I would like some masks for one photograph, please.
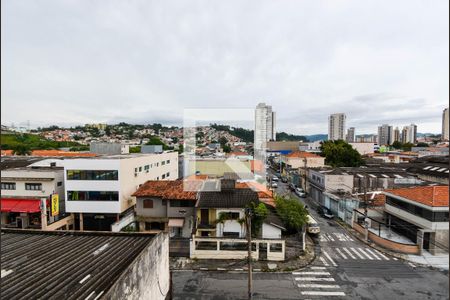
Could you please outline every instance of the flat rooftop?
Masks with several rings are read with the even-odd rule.
[[[1,284],[0,291],[3,299],[88,299],[99,299],[101,295],[106,293],[130,264],[150,243],[155,235],[140,233],[82,232],[63,231],[48,231],[1,229]]]

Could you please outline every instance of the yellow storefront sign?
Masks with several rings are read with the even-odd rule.
[[[54,216],[58,215],[59,213],[59,195],[57,194],[53,194],[51,197],[51,215]]]

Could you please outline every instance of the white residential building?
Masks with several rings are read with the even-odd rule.
[[[276,139],[276,130],[275,128],[276,116],[275,112],[272,111],[272,107],[265,104],[266,103],[261,103],[256,106],[255,112],[255,121],[254,142],[254,146],[255,154],[261,154],[265,152],[266,148],[266,142],[273,140],[274,142]]]
[[[135,198],[131,196],[140,186],[149,180],[174,180],[178,178],[178,152],[165,152],[158,154],[133,154],[104,156],[91,158],[67,159],[64,163],[64,173],[66,204],[66,212],[76,213],[79,220],[80,229],[99,230],[109,230],[112,223],[119,221],[121,217],[125,216],[135,204]]]
[[[352,143],[355,142],[355,127],[350,127],[347,131],[346,140],[348,143]]]
[[[387,124],[384,124],[378,127],[378,145],[381,146],[386,145],[390,145],[393,143],[394,137],[394,133],[393,126],[391,126]]]
[[[442,119],[442,140],[445,141],[449,141],[449,108],[445,108],[443,112]]]
[[[329,125],[328,136],[328,140],[344,140],[345,131],[346,115],[343,113],[338,113],[334,114],[329,115]]]
[[[402,132],[402,143],[415,143],[417,140],[417,125],[413,124],[412,124],[408,126],[404,126]]]

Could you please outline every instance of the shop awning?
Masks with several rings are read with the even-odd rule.
[[[184,219],[169,219],[168,226],[169,227],[183,227],[184,223]]]
[[[41,211],[40,208],[40,200],[38,199],[23,199],[5,198],[1,198],[1,211],[4,212],[30,213],[36,213]]]

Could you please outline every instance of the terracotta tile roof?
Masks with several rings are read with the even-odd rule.
[[[313,153],[302,151],[294,151],[287,155],[286,156],[286,157],[291,158],[319,158],[322,157],[318,155]]]
[[[257,192],[260,199],[263,198],[272,198],[273,196],[272,191],[268,190],[266,186],[257,182],[237,182],[236,184],[236,188],[240,189],[245,188],[251,188],[252,190]]]
[[[196,200],[197,192],[195,191],[190,191],[191,190],[198,190],[201,186],[203,182],[200,180],[166,180],[164,181],[148,181],[141,186],[132,196],[139,197],[159,197],[163,199],[186,200]],[[189,188],[189,191],[184,191],[184,184],[186,184]]]
[[[430,206],[437,206],[444,207],[449,206],[449,186],[426,186],[422,187],[403,188],[399,189],[387,190],[385,192],[395,195],[417,202]]]
[[[229,156],[248,156],[249,154],[245,152],[236,151],[234,152],[229,153]]]
[[[11,156],[13,154],[13,150],[1,150],[1,156]]]

